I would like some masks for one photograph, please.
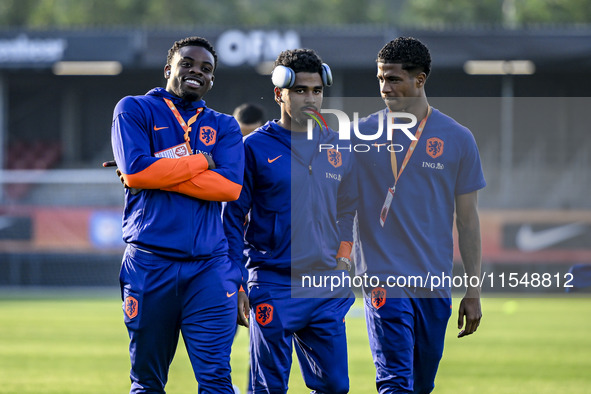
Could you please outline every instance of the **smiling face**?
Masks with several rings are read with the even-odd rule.
[[[215,62],[213,55],[205,48],[200,46],[183,46],[174,55],[171,62],[165,66],[164,70],[167,81],[166,89],[168,92],[188,101],[199,101],[211,88],[211,84],[215,78],[213,74]]]
[[[307,114],[318,112],[322,106],[323,94],[323,86],[322,79],[319,73],[301,72],[297,72],[293,87],[283,89],[275,88],[276,101],[281,105],[282,113],[282,123],[291,127],[285,127],[295,131],[307,131],[307,121],[312,118]]]

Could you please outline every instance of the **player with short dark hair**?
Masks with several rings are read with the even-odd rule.
[[[412,38],[400,37],[384,46],[379,52],[376,61],[378,63],[394,63],[401,64],[402,69],[412,74],[422,72],[428,77],[431,70],[431,57],[428,48],[419,41]]]
[[[344,317],[354,301],[350,289],[340,289],[331,294],[327,292],[316,298],[300,285],[302,276],[347,274],[352,240],[352,223],[355,209],[357,188],[351,152],[319,149],[324,144],[338,144],[338,134],[328,128],[315,126],[308,140],[308,120],[317,115],[322,104],[324,88],[332,83],[331,71],[311,49],[297,49],[282,52],[276,60],[273,75],[275,99],[281,109],[281,118],[268,122],[245,138],[246,165],[244,187],[238,201],[228,203],[224,215],[224,224],[230,244],[231,258],[236,262],[242,262],[243,251],[247,256],[248,282],[248,299],[243,293],[239,294],[239,320],[246,326],[250,314],[251,374],[254,393],[287,393],[294,343],[305,384],[317,393],[347,393],[349,388],[345,324]],[[246,230],[244,217],[250,213],[250,219]]]
[[[245,136],[249,134],[256,129],[261,126],[266,122],[264,109],[258,105],[250,103],[244,103],[235,108],[233,115],[236,120],[237,120],[243,135]]]
[[[241,277],[240,270],[228,258],[228,247],[221,219],[221,202],[235,200],[241,192],[244,169],[244,155],[242,137],[237,123],[232,117],[207,108],[202,98],[213,86],[216,59],[215,52],[207,40],[198,36],[176,41],[170,50],[164,70],[166,88],[155,88],[143,96],[129,96],[122,99],[115,108],[112,126],[112,141],[114,156],[126,188],[123,218],[123,237],[127,245],[122,264],[120,278],[125,323],[130,337],[131,393],[163,393],[180,334],[182,334],[201,393],[233,393],[230,371],[230,353],[236,327],[237,294]]]
[[[452,275],[453,257],[453,240],[452,231],[455,213],[459,247],[466,275],[480,277],[481,263],[480,227],[477,206],[477,191],[485,186],[478,149],[471,131],[429,105],[425,91],[425,84],[431,69],[431,59],[427,47],[417,39],[401,37],[388,43],[380,50],[377,60],[377,75],[381,95],[387,107],[359,121],[358,130],[367,136],[386,125],[389,112],[399,112],[413,115],[418,122],[410,130],[415,140],[396,129],[390,142],[385,133],[374,141],[374,145],[393,147],[358,153],[360,189],[356,235],[356,274],[380,277],[384,286],[364,288],[366,318],[370,344],[376,369],[376,385],[380,393],[408,392],[429,393],[434,389],[434,381],[443,350],[446,327],[451,313],[451,291],[449,283],[431,290],[429,282],[416,282],[417,277],[428,281],[429,275]],[[463,329],[457,337],[469,335],[476,331],[481,319],[480,288],[469,286],[459,308],[458,327]],[[403,287],[388,287],[386,279],[393,276],[399,278],[416,278]],[[395,122],[407,122],[395,118]]]

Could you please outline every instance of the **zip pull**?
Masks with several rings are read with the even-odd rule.
[[[311,176],[312,172],[312,166],[310,163],[309,168],[309,173]]]

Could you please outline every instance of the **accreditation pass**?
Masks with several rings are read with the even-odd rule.
[[[388,188],[387,196],[386,197],[380,213],[380,221],[381,227],[383,227],[390,209],[393,198],[395,191],[395,186],[390,187],[392,188]]]

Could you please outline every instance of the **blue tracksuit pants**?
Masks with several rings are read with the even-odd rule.
[[[230,352],[236,328],[237,310],[237,292],[241,275],[238,269],[224,256],[205,261],[170,261],[128,245],[121,267],[120,280],[123,302],[124,318],[130,338],[131,379],[132,383],[130,393],[163,393],[167,382],[169,367],[173,359],[181,332],[199,387],[198,393],[233,393],[230,372]]]
[[[266,286],[252,286],[249,290],[249,298],[251,306],[250,331],[251,345],[251,374],[254,393],[287,393],[288,381],[291,367],[293,344],[300,364],[300,368],[306,385],[318,393],[347,393],[349,388],[345,316],[354,301],[349,291],[344,298],[291,298],[290,287]]]

